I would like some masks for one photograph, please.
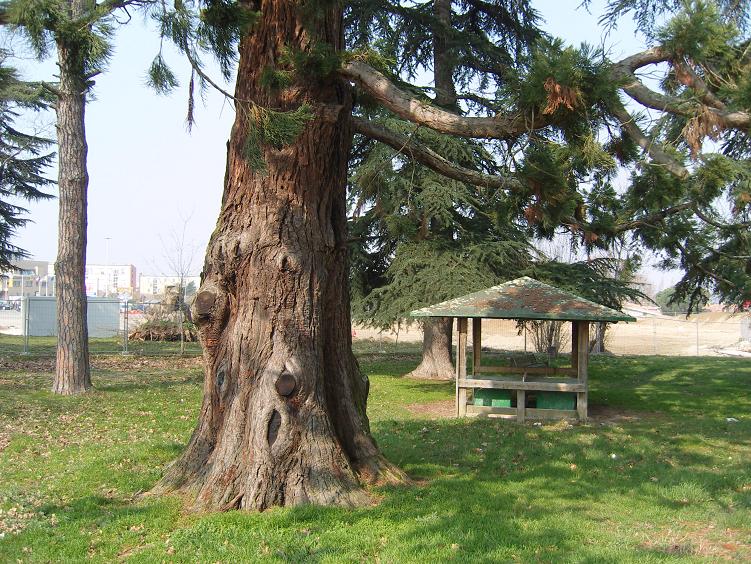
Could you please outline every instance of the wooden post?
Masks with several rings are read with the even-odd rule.
[[[479,368],[481,365],[481,345],[482,323],[482,318],[473,318],[473,323],[472,327],[473,335],[473,373],[476,377],[479,373]]]
[[[467,389],[463,385],[463,381],[466,380],[467,373],[466,358],[466,353],[468,326],[467,318],[458,318],[458,332],[457,355],[456,363],[457,371],[457,415],[460,417],[466,416],[467,396]]]
[[[571,321],[571,367],[576,369],[578,365],[578,333],[579,321]]]
[[[587,419],[588,400],[588,363],[589,341],[589,323],[586,321],[581,321],[577,323],[577,375],[579,382],[584,384],[586,390],[577,393],[577,409],[579,420],[584,421]]]
[[[526,409],[526,390],[517,390],[517,419],[519,423],[523,423],[525,419]]]

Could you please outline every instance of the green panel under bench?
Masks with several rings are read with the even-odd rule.
[[[474,391],[474,398],[473,403],[477,406],[500,407],[511,407],[511,393],[509,390],[491,389],[482,389],[476,388]]]
[[[536,409],[546,409],[569,410],[575,409],[576,399],[576,393],[556,392],[541,392],[536,392],[537,401],[536,404]]]

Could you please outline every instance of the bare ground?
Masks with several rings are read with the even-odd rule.
[[[591,423],[610,424],[624,422],[631,422],[643,419],[660,417],[661,413],[651,412],[643,412],[618,409],[608,406],[602,406],[594,405],[589,407],[589,419]],[[455,416],[455,401],[452,399],[425,403],[416,403],[408,404],[406,407],[411,413],[429,419],[435,419],[450,418]]]

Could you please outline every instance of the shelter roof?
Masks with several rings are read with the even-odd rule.
[[[414,317],[460,317],[572,321],[601,321],[605,322],[636,321],[634,317],[577,296],[571,293],[528,277],[522,277],[496,286],[414,311],[410,315]]]

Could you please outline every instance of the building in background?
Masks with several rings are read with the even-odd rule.
[[[85,271],[85,283],[87,296],[133,296],[136,292],[138,288],[137,283],[137,274],[135,265],[112,265],[86,264]]]
[[[20,260],[12,263],[17,269],[0,273],[0,300],[12,300],[27,296],[53,296],[55,292],[55,286],[54,263],[46,261]]]
[[[139,284],[138,288],[142,299],[161,297],[165,294],[166,287],[171,286],[180,286],[180,276],[157,276],[140,274],[139,279]],[[187,276],[183,278],[183,285],[189,290],[185,292],[186,298],[192,293],[196,291],[200,284],[200,276]]]

